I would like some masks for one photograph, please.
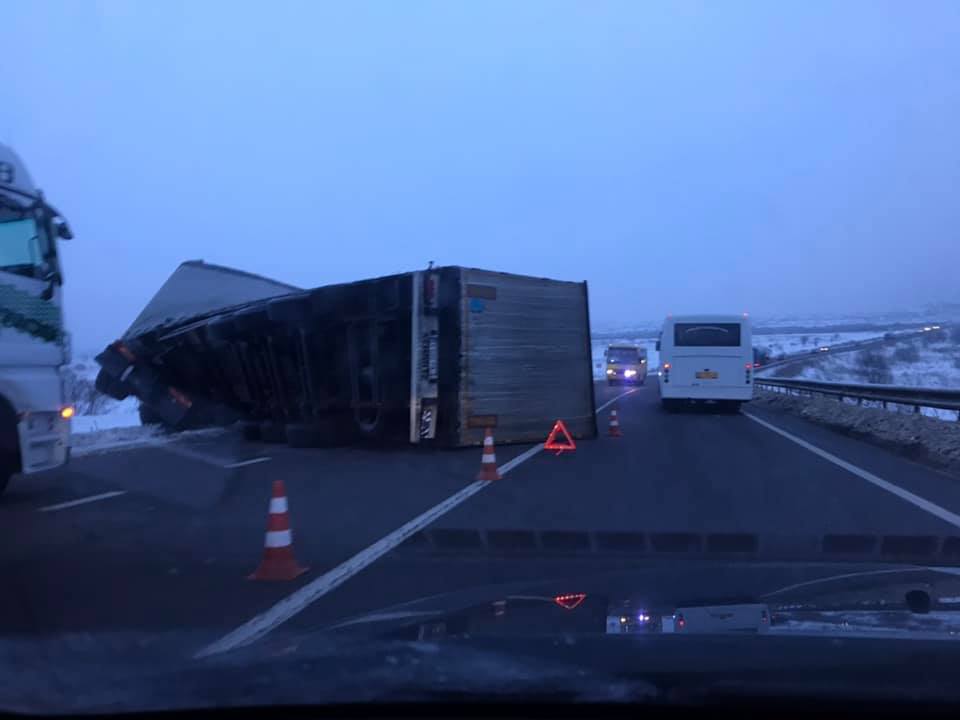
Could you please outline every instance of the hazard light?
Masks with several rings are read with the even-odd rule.
[[[71,419],[75,414],[75,408],[72,406],[65,406],[60,411],[60,415],[62,419],[67,420]]]
[[[671,366],[672,365],[668,362],[664,363],[663,364],[663,369],[668,370],[670,370]]]
[[[572,610],[579,606],[586,598],[586,593],[573,593],[569,594],[562,594],[554,597],[554,602],[561,607],[567,610]]]

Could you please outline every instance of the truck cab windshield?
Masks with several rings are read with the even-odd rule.
[[[42,277],[46,274],[43,248],[41,242],[42,231],[32,217],[17,216],[0,209],[0,270],[29,277]]]

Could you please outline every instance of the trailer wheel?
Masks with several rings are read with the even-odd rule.
[[[266,443],[281,443],[286,442],[286,434],[284,425],[274,421],[264,421],[259,425],[261,440]]]

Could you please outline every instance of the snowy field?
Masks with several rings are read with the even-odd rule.
[[[828,346],[881,338],[884,332],[876,331],[866,331],[864,332],[853,332],[837,333],[831,332],[817,333],[813,332],[792,334],[766,334],[753,336],[753,346],[759,348],[766,348],[773,359],[782,354],[790,354],[800,352],[804,350],[814,350],[822,346]]]
[[[809,362],[788,365],[774,372],[774,376],[828,382],[887,385],[945,389],[960,389],[960,328],[950,332],[931,333],[920,337],[865,350],[813,358]],[[956,411],[924,408],[920,411],[925,415],[948,420],[956,420]],[[890,405],[887,410],[899,412],[913,412],[912,406]]]
[[[824,357],[802,367],[794,377],[820,381],[887,384],[901,386],[960,389],[960,345],[949,339],[932,339],[927,342],[925,338],[882,347],[874,350],[847,353]]]

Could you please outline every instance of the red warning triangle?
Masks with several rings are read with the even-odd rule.
[[[572,451],[576,449],[576,445],[562,420],[557,420],[550,433],[544,445],[544,449],[549,450],[556,450],[558,455],[565,451]],[[558,433],[562,433],[563,437],[565,438],[565,442],[558,442],[557,437]]]

